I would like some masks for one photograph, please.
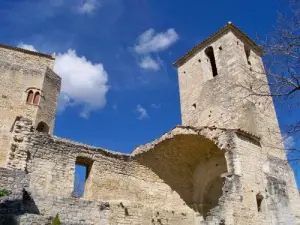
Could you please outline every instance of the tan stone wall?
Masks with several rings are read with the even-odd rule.
[[[109,212],[110,224],[117,224],[113,221],[118,221],[118,224],[151,224],[154,219],[158,225],[158,220],[169,220],[168,224],[194,224],[194,210],[188,206],[184,199],[178,192],[177,187],[168,186],[171,180],[165,180],[151,168],[139,161],[143,159],[133,158],[127,155],[112,153],[105,150],[82,145],[58,138],[35,132],[34,135],[29,138],[25,135],[22,140],[17,142],[18,150],[16,151],[15,160],[11,162],[10,167],[24,169],[21,162],[27,161],[26,171],[30,174],[30,190],[34,194],[37,204],[43,213],[47,213],[48,207],[52,208],[52,203],[44,202],[44,198],[72,198],[74,187],[75,163],[77,157],[83,157],[93,160],[92,167],[85,188],[85,192],[83,200],[97,202],[109,202],[111,206]],[[184,184],[185,180],[181,178],[177,175],[177,171],[173,171],[175,185],[179,180],[178,187]],[[22,150],[23,144],[26,144],[28,153]],[[28,128],[22,132],[33,134]],[[14,135],[18,135],[19,131]],[[177,169],[174,167],[169,169]]]
[[[130,155],[121,154],[73,142],[32,130],[32,121],[21,118],[16,124],[13,130],[13,139],[10,154],[12,159],[7,166],[11,169],[19,169],[25,171],[28,175],[29,181],[28,190],[42,215],[46,217],[59,213],[66,224],[71,224],[81,219],[95,225],[101,220],[105,224],[186,224],[201,224],[205,225],[226,224],[246,225],[251,224],[297,224],[298,220],[299,195],[296,195],[294,184],[291,179],[289,168],[282,159],[269,155],[261,154],[262,148],[257,138],[241,131],[207,128],[198,129],[189,127],[178,127],[151,143],[139,147]],[[92,166],[85,187],[85,195],[81,198],[73,197],[75,164],[77,158],[93,160]],[[258,212],[256,197],[257,193],[263,196],[262,211]]]
[[[110,224],[159,224],[161,220],[166,224],[198,224],[207,217],[214,221],[220,221],[226,217],[225,211],[218,208],[218,198],[222,196],[221,206],[231,209],[230,205],[226,205],[230,195],[225,194],[235,186],[228,179],[226,188],[222,190],[224,184],[214,181],[223,175],[234,170],[231,164],[227,165],[227,160],[231,160],[225,150],[220,150],[217,146],[230,148],[230,139],[225,131],[217,130],[203,130],[201,136],[197,130],[178,128],[155,144],[153,149],[145,152],[139,151],[135,154],[125,155],[72,142],[32,130],[32,122],[21,118],[16,124],[13,133],[13,140],[10,153],[12,160],[8,163],[9,168],[20,169],[27,172],[30,178],[29,183],[29,189],[41,213],[45,215],[56,212],[54,206],[63,207],[74,201],[72,195],[74,184],[75,162],[78,157],[87,158],[93,161],[91,170],[87,179],[84,197],[69,210],[76,210],[84,204],[80,201],[93,202],[87,205],[92,208],[102,202],[108,202],[110,206],[107,216]],[[216,140],[216,144],[205,137],[206,135]],[[63,217],[67,216],[69,208],[64,210]],[[89,207],[82,211],[88,213]],[[214,209],[211,215],[207,212]]]
[[[0,87],[0,166],[4,166],[7,160],[7,153],[11,136],[11,129],[17,116],[22,116],[33,119],[34,124],[39,111],[42,111],[52,119],[46,119],[53,131],[55,111],[59,92],[60,80],[57,75],[55,75],[57,84],[46,84],[47,80],[49,80],[46,71],[53,69],[54,60],[41,56],[26,53],[21,51],[0,47],[0,78],[1,82]],[[28,88],[33,88],[41,90],[43,98],[41,100],[42,105],[34,105],[26,103]],[[43,119],[45,116],[41,115],[39,119]]]
[[[181,108],[181,112],[183,125],[196,126],[214,126],[224,128],[240,128],[254,134],[259,135],[262,139],[261,141],[265,151],[277,157],[285,158],[285,153],[281,150],[283,149],[281,136],[273,103],[271,97],[264,97],[250,96],[247,87],[258,85],[256,78],[263,79],[263,84],[267,84],[262,62],[261,58],[252,48],[250,57],[252,72],[250,71],[250,67],[247,63],[246,55],[244,49],[244,41],[229,30],[228,32],[200,50],[182,66],[178,70],[180,92]],[[210,63],[205,53],[205,47],[212,46],[214,50],[218,72],[216,77],[212,76]],[[265,91],[268,92],[268,87],[265,85]]]

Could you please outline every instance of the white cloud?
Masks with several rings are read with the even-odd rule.
[[[54,70],[62,79],[61,94],[59,98],[58,111],[60,112],[64,111],[68,107],[80,106],[83,108],[79,115],[85,118],[88,118],[91,111],[95,111],[104,107],[106,103],[106,95],[109,89],[108,82],[108,75],[101,63],[96,63],[94,64],[83,56],[81,57],[77,55],[75,50],[70,49],[65,53],[59,53],[56,57],[54,66]],[[25,44],[21,42],[18,46],[19,47],[31,50],[37,51],[35,47],[32,45]]]
[[[144,56],[146,57],[143,57],[139,63],[139,66],[144,69],[152,70],[157,71],[160,69],[160,63],[152,58],[153,57],[148,56]]]
[[[79,12],[83,14],[88,14],[93,13],[99,6],[100,8],[100,4],[99,0],[85,0],[83,4],[78,8]]]
[[[95,64],[89,61],[84,57],[77,56],[76,51],[71,49],[70,49],[65,53],[57,55],[55,62],[54,71],[62,77],[62,82],[61,95],[58,109],[63,110],[67,107],[77,106],[79,105],[83,107],[83,109],[79,115],[85,118],[88,118],[90,112],[104,107],[106,103],[106,94],[109,88],[107,83],[108,81],[108,75],[104,69],[103,65],[101,63]]]
[[[134,49],[136,53],[141,54],[145,54],[153,52],[157,52],[162,51],[168,48],[173,44],[179,39],[179,35],[176,33],[175,29],[171,28],[164,32],[158,33],[157,34],[153,28],[152,28],[146,31],[138,37],[138,44],[134,46]]]
[[[149,116],[146,109],[144,108],[139,104],[138,104],[136,108],[136,110],[139,114],[138,119],[141,120],[148,119],[149,117]]]
[[[152,105],[151,103],[151,107],[155,109],[158,109],[162,107],[160,106],[162,105],[153,103]]]
[[[32,51],[37,52],[37,51],[33,45],[24,44],[22,41],[21,43],[19,43],[17,47]]]
[[[284,146],[286,150],[290,150],[294,149],[295,145],[295,142],[293,137],[291,136],[286,136],[284,137],[283,138],[284,142]]]

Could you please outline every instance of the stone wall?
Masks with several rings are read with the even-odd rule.
[[[200,132],[191,128],[176,128],[171,132],[149,145],[141,146],[130,155],[121,154],[69,141],[43,133],[36,132],[32,127],[31,121],[22,118],[17,121],[13,130],[13,156],[8,164],[9,168],[24,170],[30,178],[28,191],[32,196],[42,218],[49,218],[59,213],[62,221],[68,224],[76,223],[83,224],[96,224],[101,221],[105,224],[173,224],[192,224],[201,223],[206,224],[205,219],[212,224],[219,221],[232,219],[232,214],[224,213],[233,209],[231,202],[237,202],[236,194],[233,190],[239,183],[233,184],[234,163],[227,164],[227,160],[232,161],[226,150],[230,148],[231,132],[211,129],[204,129]],[[78,158],[88,159],[93,161],[85,187],[85,195],[81,198],[73,197],[74,183],[75,163]],[[215,139],[215,143],[209,139],[204,137]]]
[[[105,214],[112,225],[118,218],[125,222],[119,224],[152,224],[152,220],[164,220],[169,219],[172,221],[177,219],[172,219],[172,215],[176,218],[181,217],[183,221],[188,221],[193,222],[194,218],[194,210],[187,206],[176,191],[172,190],[160,177],[144,165],[128,155],[113,153],[106,150],[92,147],[72,142],[46,134],[37,132],[31,129],[30,121],[21,118],[16,124],[16,128],[13,133],[14,133],[13,145],[16,146],[15,157],[9,164],[9,168],[21,169],[26,171],[30,177],[29,186],[30,193],[33,193],[34,199],[41,214],[47,217],[60,213],[61,219],[67,224],[71,224],[77,222],[81,219],[83,224],[96,224],[101,220],[105,220],[104,216]],[[79,199],[73,197],[74,184],[75,162],[78,157],[88,158],[94,161],[86,185],[84,197]],[[102,203],[107,201],[110,206],[105,212],[100,210]],[[80,211],[78,220],[73,215]],[[186,224],[179,219],[177,224]],[[25,152],[23,146],[27,146]],[[22,165],[25,160],[26,166]],[[140,217],[143,213],[144,217]]]
[[[44,122],[48,122],[52,132],[54,125],[56,106],[60,89],[60,78],[50,70],[53,70],[54,60],[49,56],[47,56],[36,53],[1,45],[0,48],[0,77],[1,81],[0,88],[0,166],[4,166],[7,161],[7,151],[11,137],[11,130],[17,117],[22,116],[30,118],[35,125],[37,114],[40,120],[47,120]],[[26,101],[30,87],[40,91],[42,95],[41,101],[42,105],[27,104]]]
[[[215,224],[296,224],[299,195],[295,193],[295,184],[291,182],[288,166],[283,164],[283,159],[266,157],[261,153],[262,149],[258,138],[239,130],[231,130],[212,128],[177,127],[151,143],[138,147],[129,155],[112,152],[104,149],[92,147],[35,131],[30,120],[21,117],[16,123],[12,132],[13,136],[8,167],[12,170],[21,170],[22,175],[28,178],[28,183],[23,187],[23,202],[24,198],[24,189],[32,201],[27,208],[31,210],[22,212],[17,217],[21,224],[29,224],[33,221],[39,222],[51,220],[58,213],[63,224],[165,224],[175,225],[196,224],[210,225]],[[83,197],[74,197],[74,177],[76,161],[89,164],[90,168],[86,183]],[[262,196],[261,210],[258,210],[257,195]],[[17,180],[10,179],[12,185]]]

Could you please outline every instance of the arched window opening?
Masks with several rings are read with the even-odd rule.
[[[93,160],[90,159],[85,157],[78,157],[76,158],[75,167],[75,174],[74,185],[74,189],[73,194],[74,192],[74,197],[82,197],[84,194],[86,187],[86,183],[88,179],[89,178],[93,163]]]
[[[39,132],[48,133],[49,133],[49,127],[46,123],[42,122],[40,122],[37,126],[36,130]]]
[[[248,65],[251,65],[250,58],[251,51],[250,50],[246,45],[244,45],[244,49],[246,56]]]
[[[214,77],[218,75],[216,64],[214,53],[213,47],[209,46],[211,47],[208,47],[205,51],[206,56],[208,57],[210,62],[213,76]]]
[[[263,197],[260,193],[256,195],[257,208],[258,212],[262,212],[262,205]]]
[[[31,104],[32,104],[34,93],[31,89],[28,93],[26,103]]]
[[[33,103],[34,104],[38,105],[40,100],[40,93],[38,92],[36,92],[34,96]]]

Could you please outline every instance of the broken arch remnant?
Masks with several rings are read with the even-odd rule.
[[[233,158],[235,153],[232,150],[231,143],[233,136],[238,138],[238,135],[244,135],[250,138],[257,140],[257,138],[241,130],[230,130],[205,127],[197,129],[197,128],[179,126],[174,129],[153,142],[139,147],[133,151],[132,155],[143,165],[150,168],[184,200],[185,204],[195,211],[201,217],[205,220],[207,216],[211,216],[218,213],[214,209],[226,204],[226,200],[224,196],[228,196],[232,188],[236,185],[234,182],[239,179],[239,175],[234,173],[235,171]]]

